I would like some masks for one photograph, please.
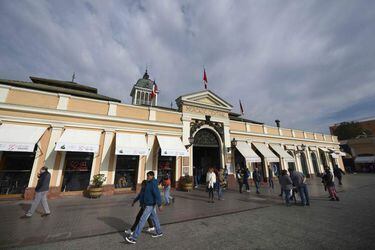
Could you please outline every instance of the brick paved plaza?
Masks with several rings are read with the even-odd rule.
[[[2,216],[0,230],[0,248],[23,247],[30,249],[80,249],[84,248],[97,249],[147,248],[158,249],[248,249],[252,248],[269,249],[372,249],[375,245],[373,234],[375,227],[375,197],[373,193],[375,185],[375,175],[345,175],[344,186],[339,188],[340,202],[330,202],[317,177],[308,181],[313,202],[310,207],[293,206],[289,207],[284,206],[279,196],[278,185],[273,193],[263,186],[261,195],[257,196],[254,192],[241,194],[231,191],[225,192],[225,201],[217,201],[213,204],[207,203],[207,193],[199,190],[189,193],[175,191],[176,203],[166,208],[160,215],[164,236],[155,240],[146,233],[142,234],[135,246],[128,245],[124,240],[123,230],[129,227],[138,211],[138,207],[131,208],[131,202],[134,195],[121,195],[92,200],[80,197],[68,197],[49,201],[52,213],[50,217],[42,218],[38,212],[30,219],[20,219],[30,202],[26,201],[0,201],[0,211]]]

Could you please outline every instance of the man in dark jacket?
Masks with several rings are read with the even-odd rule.
[[[339,165],[335,165],[333,169],[334,176],[339,180],[339,185],[342,185],[342,175],[345,175],[345,173],[342,169],[337,166]]]
[[[300,195],[301,199],[301,205],[304,206],[309,206],[310,204],[308,189],[306,183],[305,184],[306,178],[303,173],[296,171],[292,168],[289,168],[290,176],[293,182],[293,184],[297,189]]]
[[[258,167],[255,167],[253,173],[253,180],[255,184],[256,189],[256,193],[259,194],[260,194],[259,189],[260,187],[261,177]]]
[[[46,166],[45,166],[43,167],[42,167],[39,174],[38,175],[38,182],[34,192],[36,192],[34,200],[30,209],[26,214],[25,216],[27,217],[31,217],[35,211],[41,201],[42,205],[42,206],[45,212],[42,216],[46,216],[50,215],[50,212],[47,200],[47,194],[49,190],[50,178],[51,176]]]
[[[143,228],[148,218],[150,217],[155,227],[156,233],[151,236],[155,238],[163,236],[161,229],[160,224],[158,217],[156,213],[156,204],[160,211],[162,211],[162,202],[157,180],[154,177],[154,172],[150,170],[147,174],[147,182],[142,199],[143,199],[142,203],[143,203],[145,207],[144,211],[136,228],[132,236],[126,237],[126,241],[132,244],[135,244],[137,239],[142,231]]]

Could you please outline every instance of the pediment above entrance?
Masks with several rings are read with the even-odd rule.
[[[180,110],[182,110],[182,106],[187,106],[201,108],[208,108],[212,110],[215,110],[224,112],[228,112],[232,109],[232,105],[227,102],[212,92],[208,90],[204,90],[206,91],[202,91],[194,93],[181,96],[177,99],[176,100],[178,106],[179,106]]]

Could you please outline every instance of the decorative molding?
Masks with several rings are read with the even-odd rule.
[[[6,102],[6,101],[9,91],[10,88],[8,87],[3,87],[1,84],[0,89],[0,102]]]
[[[116,116],[117,114],[117,103],[109,102],[109,106],[108,113],[109,116]]]
[[[213,128],[220,136],[222,141],[224,142],[224,128],[223,123],[216,122],[210,121],[204,120],[206,121],[200,120],[194,120],[194,121],[190,123],[190,136],[193,136],[196,131],[202,127],[202,126],[207,125]]]
[[[199,113],[199,114],[215,116],[227,117],[227,113],[222,111],[208,109],[200,107],[198,107],[187,105],[183,105],[182,109],[183,111],[184,112]]]

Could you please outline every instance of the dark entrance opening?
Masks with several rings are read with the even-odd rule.
[[[129,188],[133,190],[137,189],[136,188],[137,180],[138,174],[137,176],[139,161],[139,156],[133,155],[118,155],[117,158],[116,166],[115,179],[115,188]]]
[[[307,177],[309,177],[309,173],[308,169],[306,156],[304,152],[301,152],[300,157],[301,161],[302,169],[303,174]]]
[[[159,184],[163,179],[166,175],[167,176],[170,178],[172,187],[175,187],[176,179],[175,180],[176,168],[176,157],[174,156],[163,156],[161,155],[161,151],[159,148],[158,157],[158,166],[157,179]]]
[[[209,168],[211,167],[219,169],[221,167],[221,163],[220,144],[218,139],[216,135],[209,129],[200,129],[194,137],[193,156],[193,165],[195,169],[194,176],[197,176],[196,180],[198,180],[198,184],[202,184],[205,183],[206,174]]]
[[[63,175],[63,182],[61,188],[62,192],[74,191],[78,191],[85,190],[89,186],[91,170],[93,159],[94,153],[68,152],[66,154],[65,167]]]
[[[2,158],[0,162],[0,195],[17,194],[23,194],[28,185],[34,161],[35,157],[35,153],[33,152],[30,153],[26,152],[3,152]]]
[[[313,152],[311,152],[311,156],[313,167],[315,174],[315,175],[319,177],[320,175],[320,173],[318,164],[316,154]]]

